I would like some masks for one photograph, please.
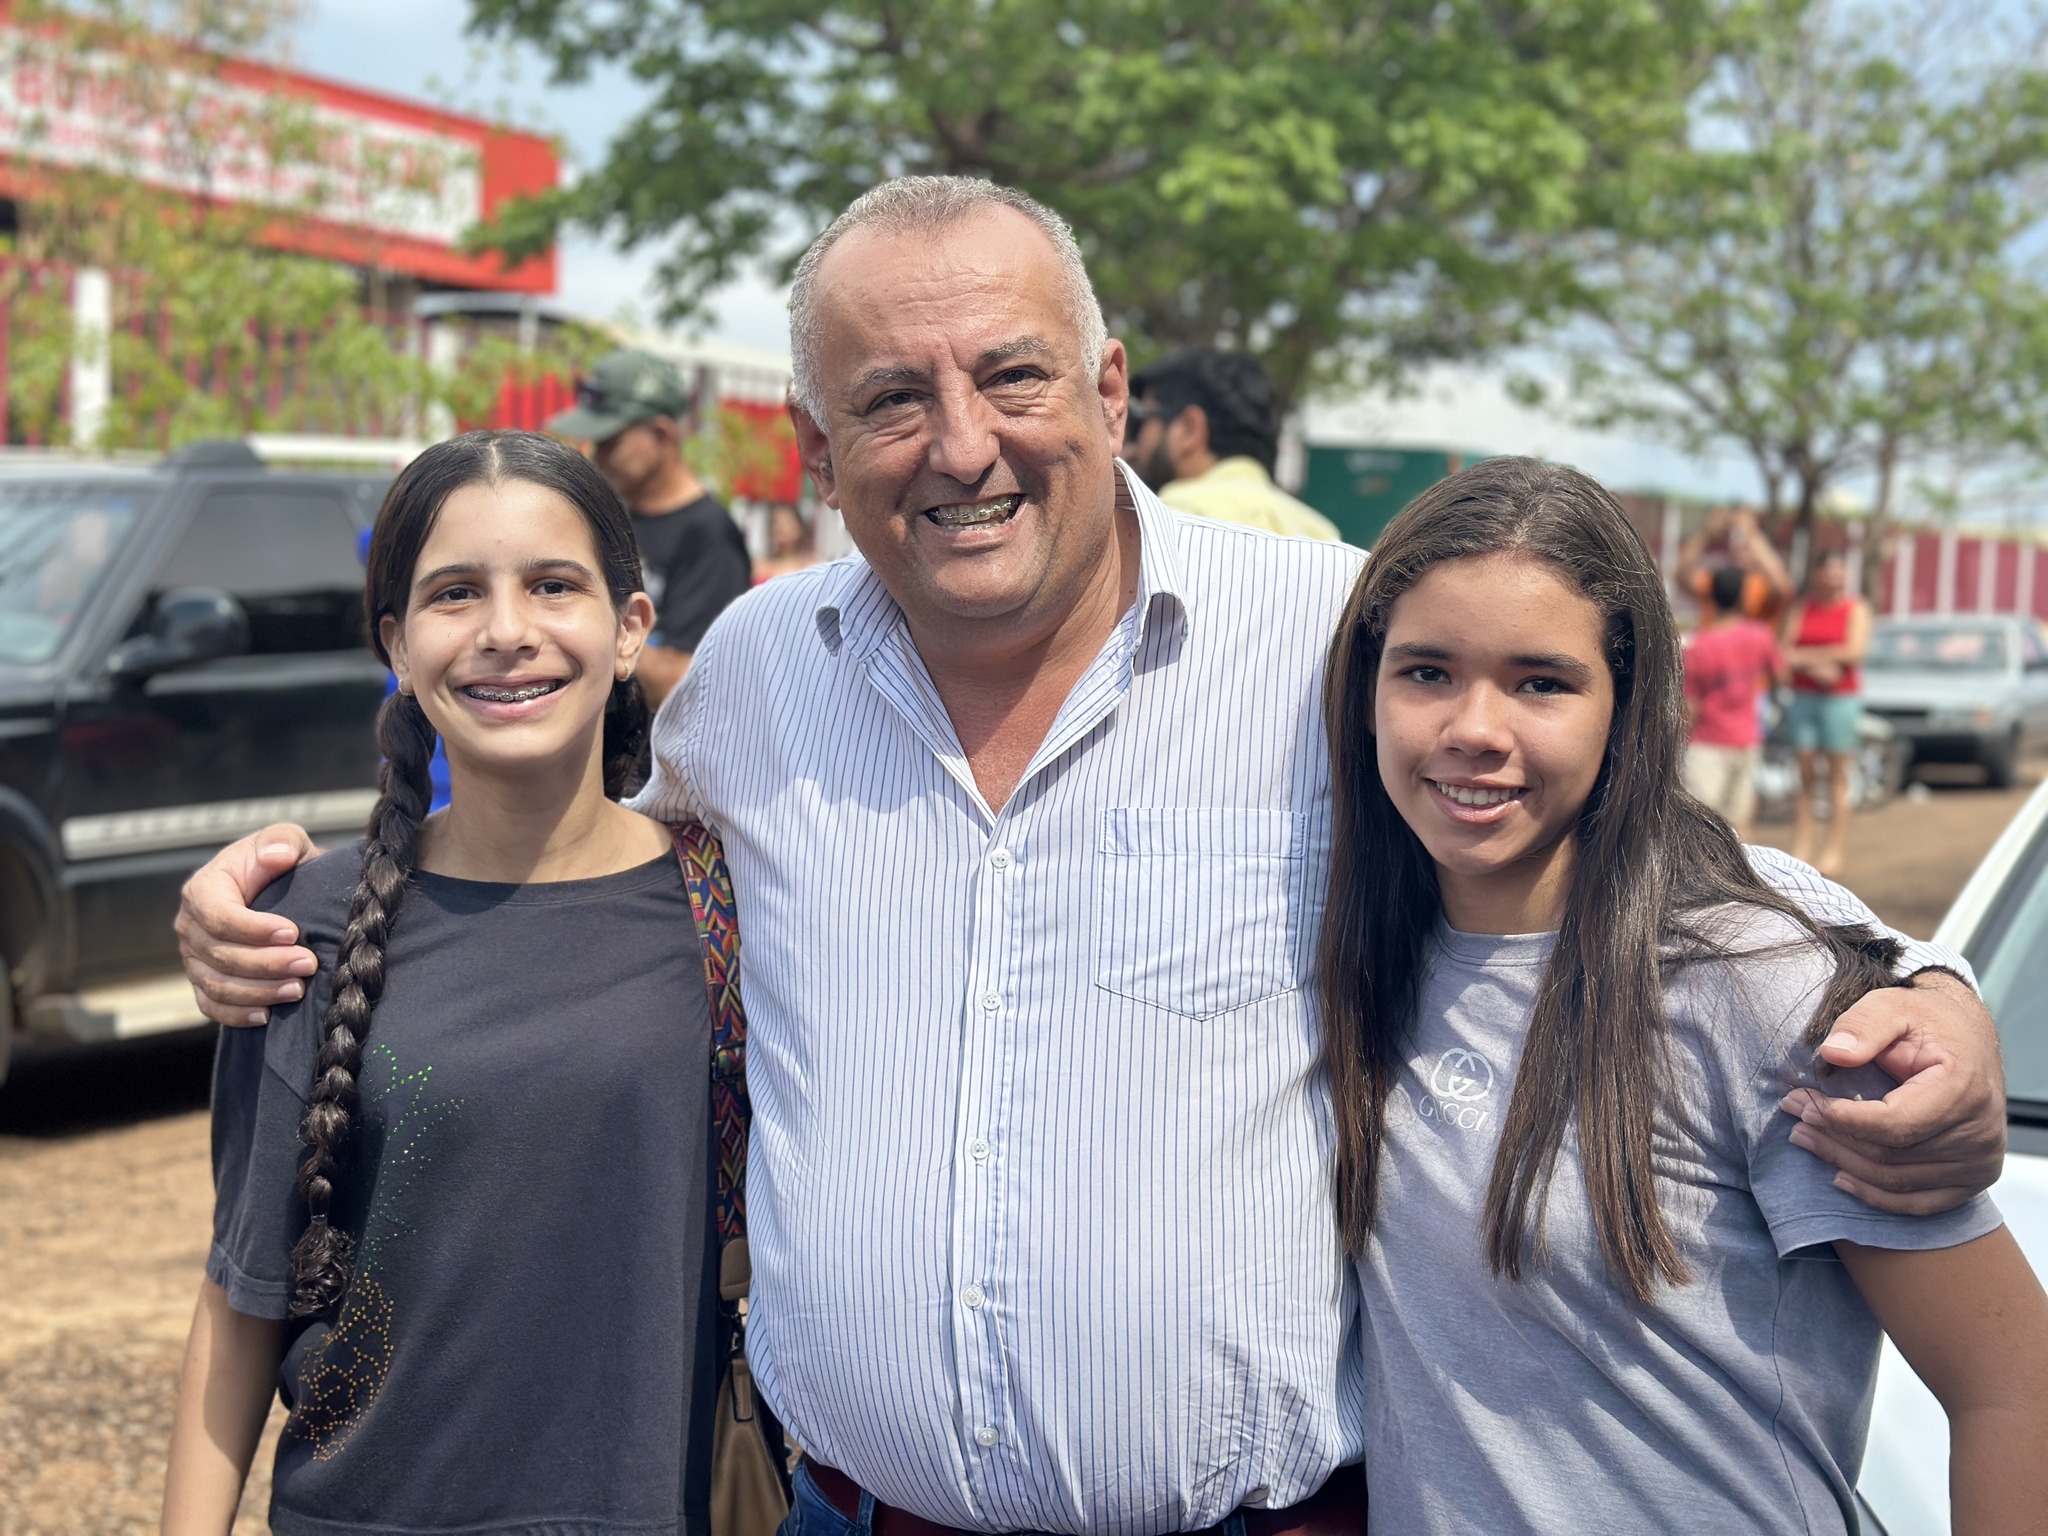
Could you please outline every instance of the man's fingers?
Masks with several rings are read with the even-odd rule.
[[[1975,1188],[1984,1184],[1982,1160],[1973,1151],[1949,1155],[1923,1148],[1911,1154],[1860,1145],[1802,1123],[1792,1128],[1789,1139],[1796,1145],[1863,1184],[1895,1193],[1940,1189],[1975,1180]]]
[[[255,946],[297,943],[297,927],[284,918],[251,910],[253,899],[283,872],[319,852],[301,828],[281,823],[229,845],[188,879],[183,889],[176,926],[183,949],[204,953],[209,946],[224,944]]]
[[[1915,1016],[1911,1010],[1897,1005],[1902,989],[1886,988],[1867,993],[1841,1015],[1819,1049],[1820,1056],[1831,1065],[1845,1069],[1868,1065],[1886,1050],[1902,1043],[1911,1032]]]
[[[1869,1185],[1846,1173],[1838,1173],[1834,1181],[1837,1187],[1875,1209],[1912,1216],[1935,1215],[1955,1209],[1966,1203],[1976,1192],[1976,1186],[1954,1187],[1906,1192],[1893,1192]]]
[[[228,846],[186,881],[174,925],[184,968],[202,1012],[217,1022],[237,1027],[265,1023],[269,1005],[296,1000],[304,994],[305,978],[316,973],[317,959],[299,944],[298,928],[287,919],[253,910],[250,902],[276,877],[319,851],[300,827],[279,823]]]
[[[1968,1143],[1985,1139],[1975,1134],[1977,1112],[1987,1101],[1980,1085],[1960,1080],[1950,1065],[1942,1061],[1919,1070],[1881,1099],[1845,1099],[1805,1090],[1803,1098],[1789,1095],[1784,1105],[1808,1125],[1824,1127],[1839,1136],[1874,1148],[1909,1149],[1938,1138],[1958,1138]]]
[[[269,1005],[294,1001],[303,994],[303,983],[293,980],[280,983],[247,980],[218,971],[189,955],[185,960],[185,972],[202,1012],[219,1023],[233,1027],[267,1024]]]
[[[218,978],[218,983],[206,987],[210,994],[228,1001],[258,1006],[299,1000],[304,994],[305,980],[317,971],[317,959],[310,950],[297,946],[254,949],[235,946],[220,946],[206,952],[186,955],[186,973],[198,985],[202,978]],[[228,988],[245,989],[228,996]]]
[[[321,851],[302,827],[295,824],[281,823],[268,825],[247,841],[252,845],[251,852],[262,874],[243,893],[250,900],[277,876],[318,855]]]

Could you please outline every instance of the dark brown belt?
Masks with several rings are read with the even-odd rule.
[[[1366,1498],[1361,1466],[1341,1467],[1314,1495],[1282,1509],[1241,1508],[1246,1536],[1362,1536],[1366,1528]],[[863,1489],[848,1475],[806,1455],[803,1464],[821,1494],[850,1521],[858,1521]],[[931,1522],[909,1512],[875,1502],[873,1509],[872,1536],[977,1536],[973,1533]],[[1191,1536],[1221,1536],[1224,1527],[1219,1524]]]

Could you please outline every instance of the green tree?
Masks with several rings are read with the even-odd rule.
[[[2037,50],[1990,15],[1958,4],[1899,9],[1776,2],[1763,8],[1698,99],[1689,142],[1639,158],[1584,266],[1586,319],[1565,341],[1571,407],[1591,425],[1647,428],[1694,452],[1735,447],[1754,463],[1768,512],[1790,511],[1807,530],[1824,495],[1847,478],[1874,478],[1873,551],[1889,526],[1902,477],[1916,462],[2042,451],[2044,384],[2048,384],[2048,292],[2032,273],[2044,227],[2043,173],[2048,170],[2048,77]]]
[[[1412,361],[1475,351],[1516,335],[1571,294],[1571,273],[1557,246],[1602,207],[1600,189],[1648,145],[1683,131],[1685,99],[1717,54],[1722,6],[1709,0],[803,0],[471,0],[471,30],[489,39],[536,44],[564,83],[619,65],[653,90],[653,101],[617,134],[602,164],[574,186],[515,207],[480,239],[518,253],[546,243],[565,220],[609,233],[627,245],[660,244],[671,319],[701,314],[705,294],[757,260],[785,270],[803,243],[860,191],[889,175],[923,171],[985,175],[1032,192],[1075,224],[1115,331],[1142,354],[1188,343],[1246,345],[1265,357],[1284,399],[1340,373],[1393,379]]]

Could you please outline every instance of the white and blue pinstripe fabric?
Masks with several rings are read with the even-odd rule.
[[[1009,804],[990,813],[893,599],[857,558],[767,583],[718,620],[656,724],[657,777],[636,804],[665,819],[699,815],[724,837],[741,916],[754,1124],[748,1172],[752,1368],[798,1442],[890,1503],[949,1524],[999,1531],[1154,1533],[1206,1527],[1247,1501],[1283,1506],[1307,1496],[1363,1446],[1354,1289],[1331,1215],[1331,1126],[1308,982],[1329,846],[1328,767],[1318,712],[1322,659],[1361,552],[1177,515],[1132,478],[1143,557],[1138,599],[1073,692]]]

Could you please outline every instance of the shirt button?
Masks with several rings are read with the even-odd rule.
[[[1011,866],[1012,858],[1008,850],[999,847],[990,854],[989,863],[992,868],[998,871],[1006,870]]]
[[[996,991],[990,991],[983,994],[980,1000],[982,1006],[985,1010],[992,1011],[999,1009],[1001,1002],[1001,996]]]
[[[992,1427],[984,1426],[976,1431],[975,1437],[977,1444],[984,1448],[994,1447],[998,1441],[997,1431]]]
[[[991,1149],[988,1140],[981,1138],[977,1138],[969,1143],[969,1151],[972,1158],[977,1161],[983,1161],[988,1157]]]
[[[986,1300],[986,1295],[982,1288],[977,1285],[969,1284],[962,1293],[962,1300],[969,1309],[978,1310],[983,1306]]]

